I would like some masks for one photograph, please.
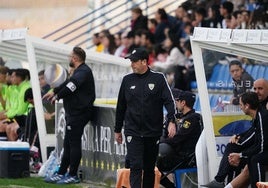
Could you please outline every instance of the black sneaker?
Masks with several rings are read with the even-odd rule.
[[[201,185],[201,187],[216,188],[224,188],[225,186],[224,182],[218,182],[215,180],[211,181],[210,183],[203,185]]]
[[[56,184],[73,184],[80,183],[80,179],[76,176],[72,176],[68,175],[66,176],[60,180],[56,182],[58,183]]]
[[[56,183],[60,180],[64,178],[64,175],[62,175],[55,173],[57,174],[55,174],[50,177],[46,177],[44,180],[45,182],[50,183]]]

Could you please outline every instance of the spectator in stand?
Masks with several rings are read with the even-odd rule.
[[[185,57],[186,57],[185,69],[183,71],[183,78],[185,85],[185,90],[191,91],[191,83],[192,81],[196,81],[195,71],[194,66],[192,54],[192,52],[190,40],[186,40],[188,41],[185,41],[183,46],[184,52]]]
[[[138,30],[134,33],[134,43],[137,48],[141,47],[141,35],[143,31],[149,31],[147,30],[140,30],[142,29]]]
[[[241,11],[237,10],[238,11],[234,11],[232,14],[231,23],[231,28],[234,29],[240,29],[241,27],[241,20],[242,14],[241,16]]]
[[[139,47],[135,44],[135,37],[133,36],[135,36],[133,31],[129,31],[127,35],[128,44],[127,49],[127,57],[135,48]]]
[[[254,10],[251,14],[251,17],[249,25],[249,29],[267,29],[267,25],[266,25],[268,22],[268,14],[267,12],[262,10],[263,9],[256,9],[258,10]]]
[[[92,39],[92,41],[95,46],[95,51],[98,52],[103,52],[104,48],[104,47],[101,42],[99,35],[99,33],[94,33]]]
[[[157,22],[156,19],[152,18],[148,20],[148,28],[151,33],[154,34],[157,26]]]
[[[121,43],[117,48],[114,55],[120,57],[125,57],[127,53],[128,49],[127,48],[128,45],[127,32],[123,32],[121,35]]]
[[[196,27],[209,27],[209,23],[205,20],[207,12],[205,8],[201,7],[200,7],[194,12],[195,18],[195,19],[192,23],[193,26]]]
[[[219,7],[220,9],[219,5],[215,4],[213,5],[212,6],[208,8],[208,20],[207,18],[208,26],[211,28],[222,28],[222,19],[223,19],[221,15],[220,14]]]
[[[164,172],[174,171],[175,169],[184,168],[190,168],[196,166],[195,159],[195,147],[201,133],[203,126],[200,114],[196,113],[193,107],[196,98],[195,94],[188,91],[183,91],[176,89],[172,89],[172,93],[175,100],[177,110],[175,123],[177,128],[177,132],[173,138],[167,138],[167,132],[166,128],[167,126],[167,122],[164,123],[164,133],[160,139],[159,150],[159,154],[157,162],[157,166],[159,170],[162,174],[162,177],[160,182],[164,187],[169,188],[175,188],[175,186],[165,175],[164,177]]]
[[[224,19],[225,20],[226,28],[227,29],[235,29],[233,27],[232,20],[232,16],[231,15],[227,15]]]
[[[180,38],[185,38],[186,33],[185,35],[183,28],[185,23],[186,22],[182,19],[185,17],[187,17],[188,13],[186,12],[189,10],[190,6],[188,3],[182,3],[175,11],[175,16],[177,20],[175,27],[174,25],[174,30],[176,30],[176,35]]]
[[[246,10],[242,10],[241,13],[242,17],[241,24],[241,29],[248,29],[249,28],[250,16],[250,12]]]
[[[152,65],[151,63],[151,67],[153,70],[153,66],[155,62],[162,63],[166,62],[166,61],[168,54],[166,50],[165,50],[161,44],[155,44],[154,47],[154,61]]]
[[[190,36],[192,36],[194,28],[191,23],[192,22],[185,22],[184,25],[183,30],[185,34],[186,35],[182,38],[180,38],[181,46],[183,46],[185,41],[190,40]]]
[[[154,36],[155,36],[155,40],[156,44],[161,44],[166,38],[166,33],[165,35],[166,30],[170,28],[170,26],[168,20],[168,16],[166,12],[163,8],[161,8],[157,10],[155,14],[155,18],[157,22],[157,25]]]
[[[238,105],[239,103],[239,96],[243,93],[252,89],[254,81],[254,79],[243,69],[242,64],[239,60],[232,60],[229,64],[229,71],[233,80],[233,96],[230,101],[230,103],[234,105]]]
[[[134,33],[138,30],[143,29],[148,30],[147,24],[148,20],[147,16],[144,16],[141,9],[138,7],[134,7],[131,11],[131,31],[135,32]]]
[[[154,61],[154,37],[153,33],[152,33],[149,31],[143,31],[141,35],[141,47],[144,47],[149,55],[148,63],[149,67]]]
[[[223,2],[220,6],[220,13],[223,18],[222,23],[222,28],[226,28],[226,24],[224,18],[228,17],[227,16],[232,14],[234,6],[232,2],[228,1]]]
[[[122,33],[123,32],[116,32],[118,33],[114,34],[114,38],[116,47],[119,48],[117,47],[121,46],[122,42],[122,37],[121,39]]]
[[[182,89],[180,90],[185,90],[186,86],[184,82],[183,74],[183,70],[187,69],[185,68],[186,58],[184,52],[180,44],[180,42],[176,34],[171,30],[168,33],[166,40],[164,42],[164,48],[168,53],[168,55],[165,62],[164,63],[160,62],[155,62],[152,66],[153,69],[161,71],[167,73],[167,72],[170,74],[174,74],[175,78],[175,88]]]
[[[115,39],[113,35],[111,33],[105,32],[105,34],[104,32],[102,36],[103,38],[102,37],[101,42],[104,47],[103,53],[107,54],[114,55],[116,48],[117,48],[115,43]]]

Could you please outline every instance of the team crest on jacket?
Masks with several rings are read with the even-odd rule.
[[[190,127],[191,123],[189,121],[185,121],[183,124],[183,126],[186,130],[187,129]]]
[[[127,136],[127,142],[130,143],[132,139],[132,136]]]
[[[152,90],[154,89],[155,84],[151,84],[153,83],[149,84],[148,85],[149,89]]]

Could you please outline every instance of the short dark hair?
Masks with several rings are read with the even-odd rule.
[[[249,104],[250,108],[250,109],[257,110],[259,106],[259,102],[258,95],[254,92],[246,92],[242,94],[241,95],[240,97],[243,104]]]
[[[77,46],[73,48],[73,53],[78,56],[81,61],[85,62],[86,56],[86,54],[84,50],[80,47],[77,47]]]
[[[242,67],[243,69],[242,64],[240,61],[236,60],[232,60],[229,64],[229,68],[233,65],[238,65],[241,69]]]
[[[40,76],[44,75],[45,71],[46,70],[42,70],[38,72],[38,76]]]
[[[135,7],[131,9],[132,12],[142,15],[142,11],[140,7]]]
[[[24,97],[24,99],[25,103],[28,99],[32,100],[33,99],[33,95],[32,88],[28,88],[25,92]]]
[[[20,68],[14,70],[16,76],[21,78],[23,81],[27,79],[28,80],[30,80],[30,73],[28,69]]]
[[[227,10],[227,11],[230,15],[233,11],[234,6],[232,2],[228,1],[226,1],[222,3],[222,7]]]

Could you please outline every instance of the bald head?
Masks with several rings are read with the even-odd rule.
[[[258,79],[254,82],[253,87],[255,93],[257,93],[258,97],[260,102],[264,101],[268,96],[268,81],[262,78]]]

